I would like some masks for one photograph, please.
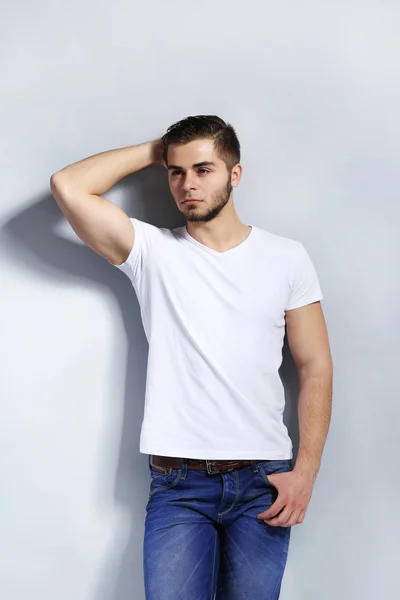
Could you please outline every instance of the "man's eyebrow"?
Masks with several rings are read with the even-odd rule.
[[[201,161],[203,162],[196,163],[192,165],[194,169],[195,168],[206,166],[216,166],[214,162],[210,161]],[[183,167],[176,165],[168,165],[168,170],[173,170],[177,169],[180,170],[184,170]]]
[[[214,162],[210,161],[202,161],[202,162],[194,164],[193,167],[195,168],[205,166],[216,166]]]

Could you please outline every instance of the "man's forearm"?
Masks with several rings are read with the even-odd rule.
[[[130,174],[157,163],[155,146],[157,142],[155,141],[103,152],[89,157],[72,164],[62,169],[53,175],[67,190],[77,190],[91,194],[102,195],[115,185],[119,180]]]
[[[329,429],[332,407],[332,364],[327,364],[317,372],[300,375],[300,390],[298,404],[300,435],[300,445],[295,467],[296,471],[307,474],[315,480],[319,470],[324,446]]]

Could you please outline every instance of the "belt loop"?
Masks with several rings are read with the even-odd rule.
[[[207,459],[206,460],[207,473],[210,475],[216,474],[220,474],[221,472],[221,471],[217,469],[213,469],[213,463],[216,461]]]
[[[187,458],[182,458],[182,466],[181,479],[186,479],[188,466],[188,462]]]
[[[254,473],[258,473],[259,469],[258,462],[255,460],[251,460],[251,462],[252,468]]]

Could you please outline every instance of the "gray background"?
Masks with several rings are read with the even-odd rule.
[[[398,2],[349,0],[345,2],[156,2],[148,3],[85,1],[31,3],[26,0],[2,6],[0,23],[1,96],[0,295],[1,364],[0,465],[0,596],[9,600],[125,600],[142,598],[142,533],[149,484],[146,457],[139,454],[138,439],[142,417],[147,349],[136,298],[127,278],[78,241],[49,194],[49,177],[54,171],[89,155],[159,137],[169,124],[190,114],[216,113],[235,125],[243,148],[243,179],[233,198],[242,221],[302,241],[313,259],[320,278],[335,367],[333,418],[321,469],[305,522],[292,530],[292,542],[281,600],[364,600],[399,598],[399,497],[398,454],[399,397],[396,376],[399,369],[398,184],[400,79],[400,6]],[[164,170],[157,167],[127,178],[106,195],[132,215],[157,225],[170,227],[182,223],[169,194]],[[296,376],[287,352],[282,373],[289,398],[285,418],[296,445]]]

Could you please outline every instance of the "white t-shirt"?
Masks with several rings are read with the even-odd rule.
[[[144,418],[141,431],[140,453],[201,459],[292,459],[292,444],[282,417],[285,403],[283,386],[278,371],[282,362],[282,350],[285,331],[285,312],[323,299],[315,269],[306,250],[300,242],[253,227],[247,239],[236,247],[221,253],[201,244],[188,234],[185,226],[174,229],[158,228],[137,219],[131,219],[135,230],[135,242],[126,262],[118,266],[130,279],[138,297],[145,332],[149,343]]]

